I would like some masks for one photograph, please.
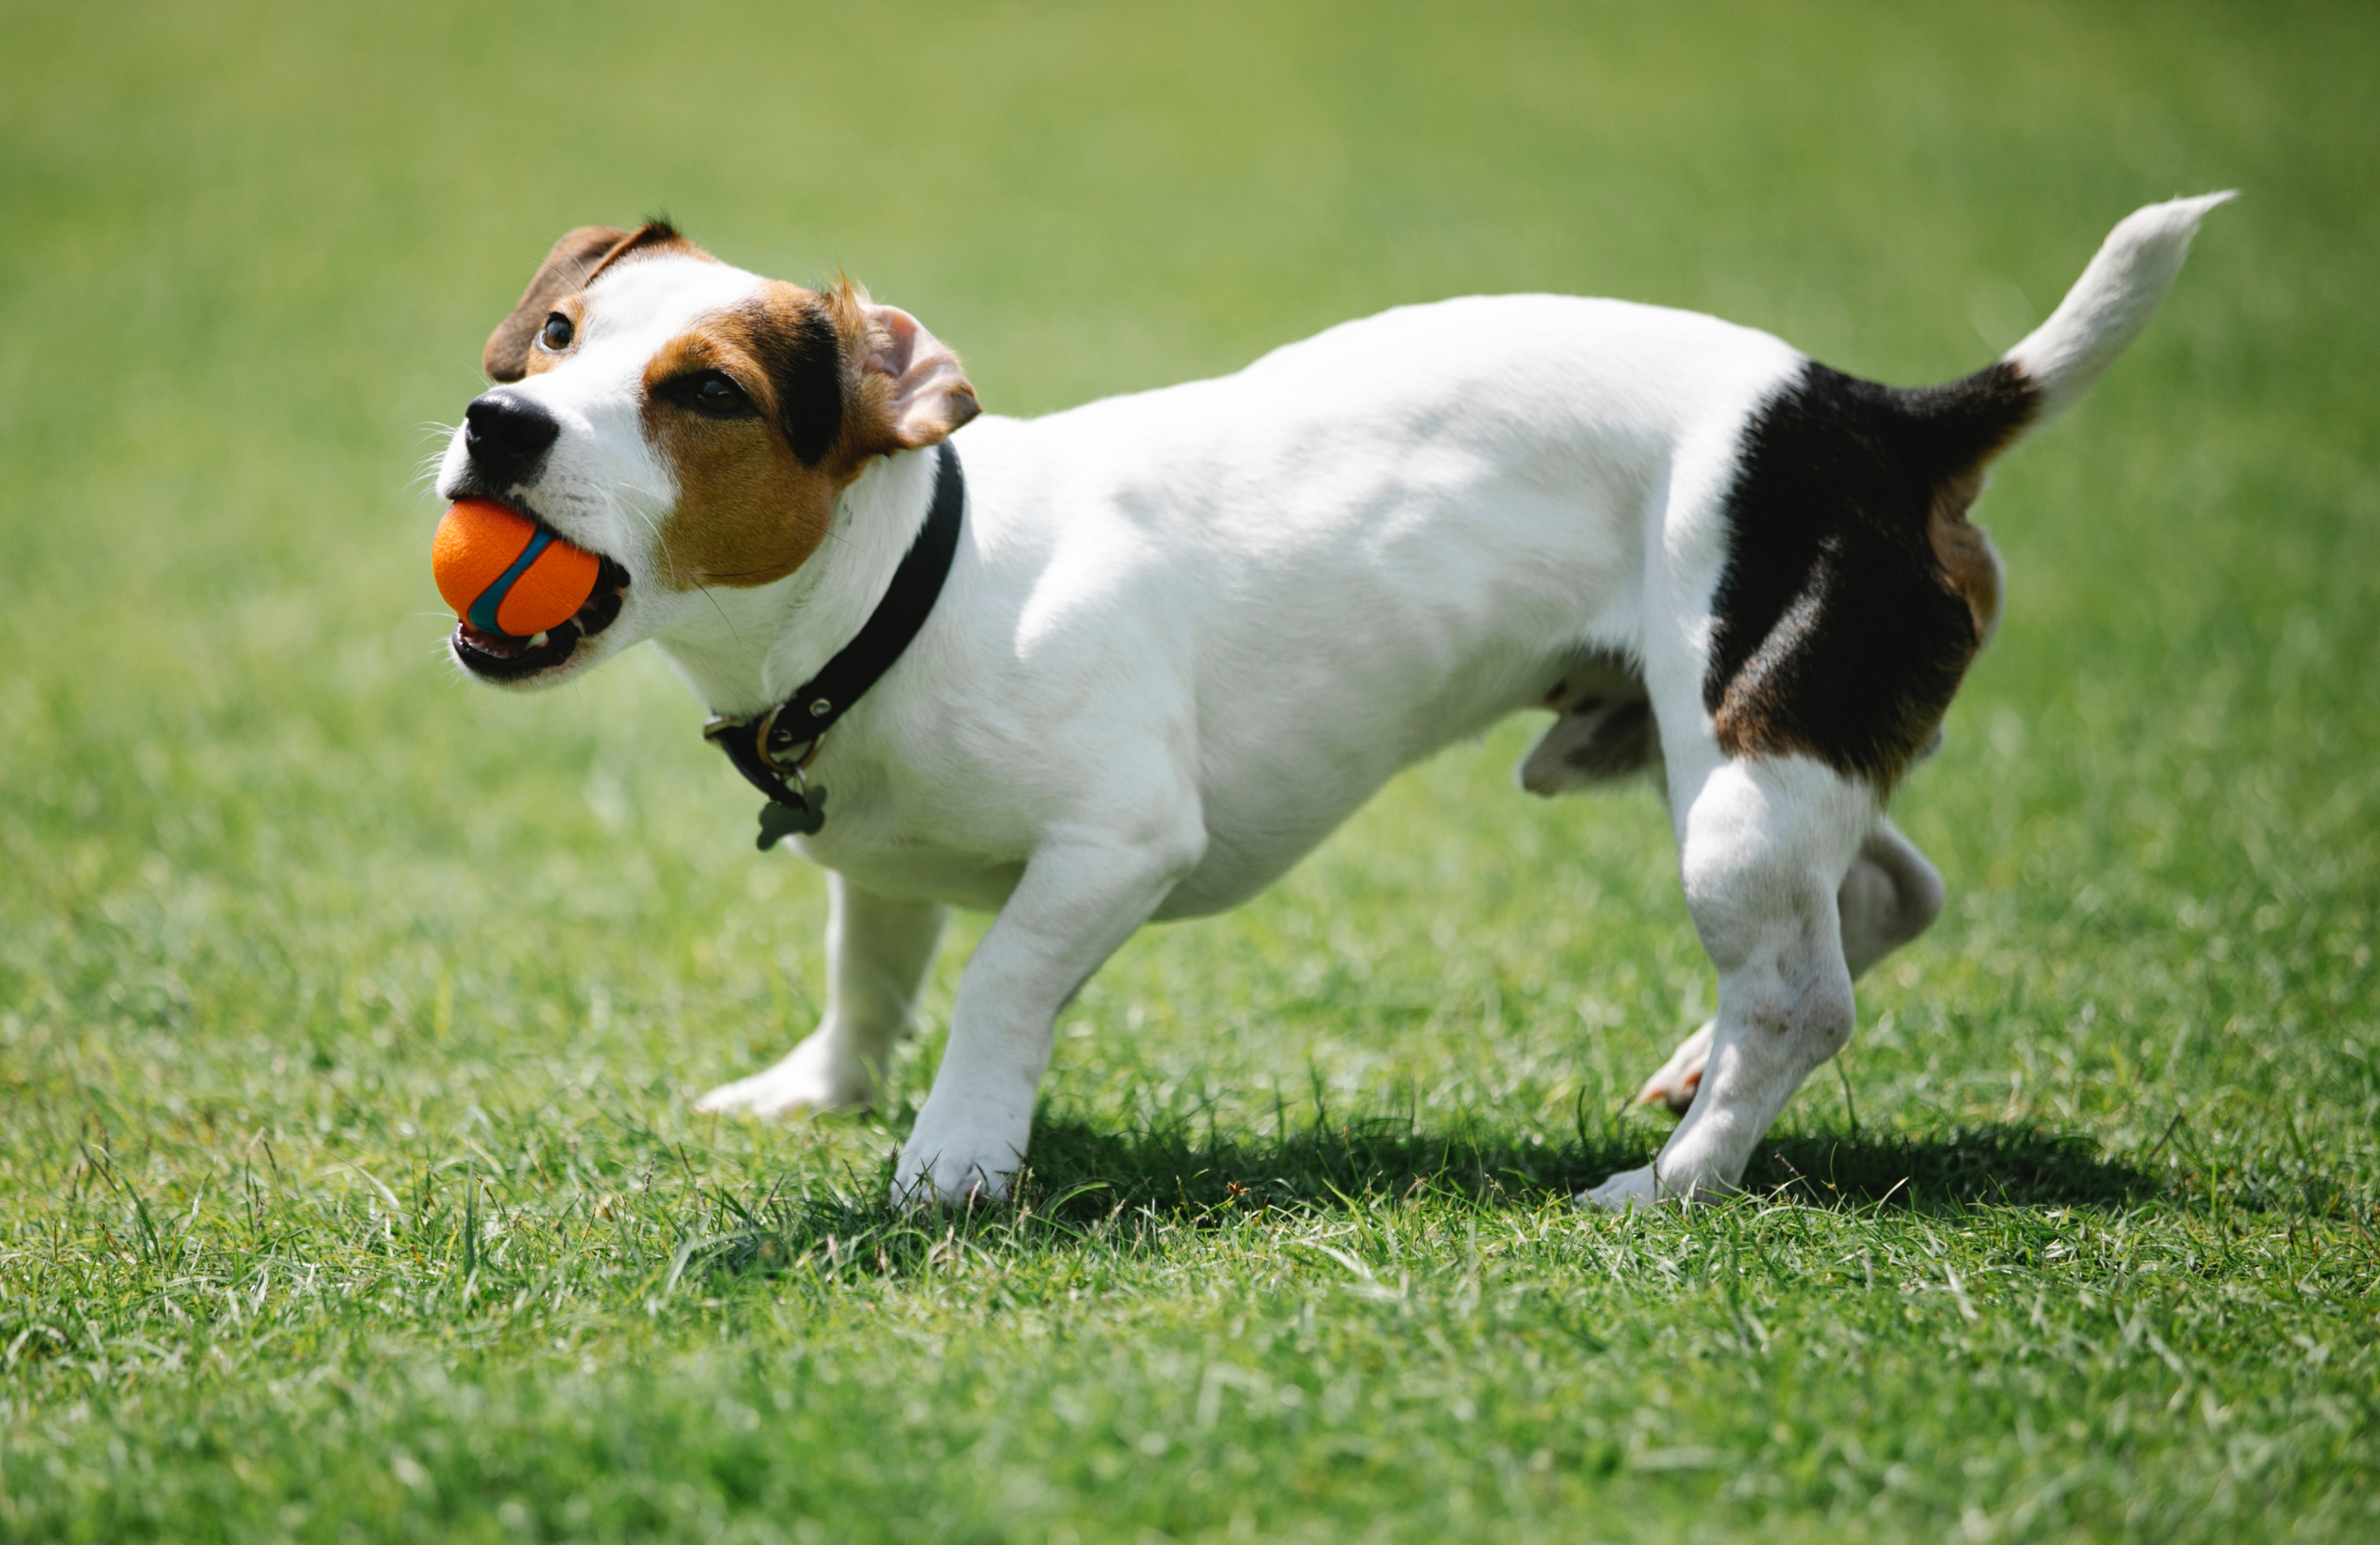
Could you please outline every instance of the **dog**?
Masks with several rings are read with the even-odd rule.
[[[941,1203],[1004,1196],[1022,1165],[1058,1012],[1143,923],[1217,913],[1263,890],[1401,769],[1533,706],[1557,716],[1521,768],[1526,789],[1549,795],[1647,771],[1665,794],[1691,918],[1718,975],[1718,1007],[1642,1090],[1682,1117],[1652,1165],[1612,1176],[1577,1200],[1603,1209],[1728,1196],[1786,1100],[1852,1032],[1855,977],[1934,921],[1943,882],[1885,814],[2000,614],[2001,565],[1968,513],[1997,454],[2077,400],[2148,322],[2218,194],[2145,207],[2119,223],[2052,316],[1988,368],[1942,387],[1893,389],[1827,369],[1771,335],[1679,309],[1545,295],[1464,298],[1394,309],[1276,350],[1231,376],[1096,402],[1034,420],[983,416],[959,358],[913,317],[844,281],[816,289],[764,279],[710,257],[664,223],[563,235],[483,351],[490,378],[442,457],[439,495],[498,501],[602,560],[597,592],[572,621],[527,641],[458,626],[450,649],[469,676],[516,689],[562,682],[650,638],[709,710],[735,766],[765,792],[762,845],[783,834],[830,875],[824,1020],[775,1066],[704,1095],[699,1109],[770,1117],[861,1105],[874,1098],[953,906],[997,914],[963,972],[942,1062],[895,1165],[895,1197]]]

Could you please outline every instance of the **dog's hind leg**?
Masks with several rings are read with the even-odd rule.
[[[1886,956],[1926,932],[1938,916],[1946,896],[1942,878],[1922,851],[1884,817],[1865,839],[1838,895],[1845,963],[1854,981]]]
[[[1735,1189],[1757,1142],[1807,1075],[1843,1046],[1853,1026],[1853,998],[1839,907],[1845,876],[1879,818],[1875,791],[1808,757],[1789,754],[1718,761],[1695,783],[1675,779],[1684,890],[1697,931],[1718,972],[1719,999],[1700,1092],[1653,1165],[1612,1177],[1580,1199],[1609,1209],[1667,1198],[1712,1198]]]
[[[1635,1104],[1664,1104],[1671,1113],[1682,1115],[1691,1105],[1705,1075],[1716,1025],[1716,1018],[1706,1020],[1678,1044],[1661,1067],[1641,1085],[1634,1097]]]
[[[865,1106],[878,1098],[892,1048],[910,1029],[915,1003],[942,933],[947,911],[935,904],[893,900],[870,894],[832,871],[829,875],[830,913],[827,931],[828,1001],[822,1024],[783,1058],[759,1074],[716,1088],[698,1100],[696,1109],[717,1113],[739,1112],[766,1117]]]
[[[1921,935],[1938,916],[1945,893],[1940,876],[1922,852],[1887,819],[1878,819],[1837,893],[1845,965],[1854,981],[1893,950]],[[1717,1020],[1709,1020],[1684,1039],[1636,1093],[1636,1104],[1661,1104],[1679,1115],[1688,1110],[1705,1075]]]

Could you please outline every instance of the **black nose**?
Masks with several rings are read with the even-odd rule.
[[[484,472],[507,483],[521,480],[558,437],[560,426],[544,409],[502,392],[489,392],[473,401],[467,409],[465,439],[469,456]]]

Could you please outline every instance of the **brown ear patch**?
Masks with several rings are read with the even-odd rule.
[[[705,257],[664,221],[652,221],[631,232],[601,225],[575,228],[555,242],[510,315],[493,330],[483,349],[482,370],[499,383],[520,380],[528,371],[535,340],[547,317],[581,290],[606,267],[633,252],[668,249]]]

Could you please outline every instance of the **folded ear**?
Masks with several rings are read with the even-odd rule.
[[[861,366],[861,390],[890,439],[901,449],[920,449],[938,443],[982,411],[957,356],[912,317],[897,308],[866,304],[867,341]],[[883,385],[872,383],[870,377],[882,378]]]
[[[529,284],[516,309],[490,334],[481,359],[486,375],[500,382],[516,381],[525,375],[531,343],[557,301],[579,290],[608,252],[631,237],[630,232],[601,225],[576,228],[558,239]]]

